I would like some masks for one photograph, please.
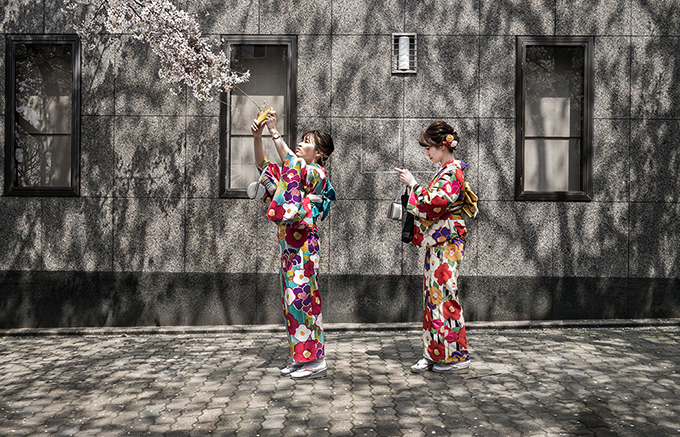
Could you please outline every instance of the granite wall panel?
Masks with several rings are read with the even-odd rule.
[[[404,101],[404,114],[410,117],[446,118],[474,116],[479,113],[479,94],[476,90],[479,82],[479,39],[475,36],[422,36],[418,41],[418,74],[405,76]]]
[[[181,117],[157,117],[121,116],[116,118],[114,141],[115,149],[115,196],[120,197],[184,197],[186,192],[186,143],[186,119]]]
[[[556,3],[552,0],[534,0],[530,1],[516,0],[510,0],[502,2],[482,2],[480,12],[480,35],[553,35],[555,30]]]
[[[139,116],[160,115],[177,116],[186,114],[185,95],[187,91],[184,85],[177,95],[171,92],[171,86],[159,78],[160,60],[151,50],[148,46],[130,36],[120,36],[121,43],[114,56],[115,71],[114,75],[115,87],[115,115],[132,115]]]
[[[337,192],[338,198],[343,200],[356,199],[395,199],[401,190],[397,173],[391,169],[400,164],[399,152],[400,132],[400,122],[396,120],[382,120],[354,118],[333,119],[332,133],[336,149],[331,158],[332,164],[331,180]],[[365,166],[362,160],[364,156],[371,159]],[[378,212],[382,216],[386,215],[386,210]]]
[[[594,119],[592,158],[592,168],[593,202],[626,202],[630,200],[631,185],[630,181],[631,171],[631,160],[630,156],[631,140],[630,119]]]
[[[405,32],[412,32],[421,35],[477,35],[480,30],[480,0],[405,0],[404,5]]]
[[[47,198],[43,200],[42,223],[44,223],[43,250],[42,270],[67,271],[111,271],[113,267],[113,199],[104,197],[98,198]]]
[[[220,125],[218,117],[187,117],[186,124],[186,195],[191,198],[220,198],[220,176],[219,167],[220,145]]]
[[[75,34],[74,25],[80,23],[84,20],[87,13],[96,11],[96,5],[80,6],[72,10],[65,10],[63,0],[44,0],[44,31],[48,34]]]
[[[680,139],[680,120],[662,120],[646,119],[631,121],[630,172],[630,193],[631,201],[636,202],[666,203],[680,201],[680,150],[678,146]]]
[[[479,159],[479,185],[473,188],[477,188],[476,193],[482,200],[499,200],[510,201],[514,199],[515,191],[515,164],[516,154],[515,131],[515,119],[487,119],[480,122]]]
[[[149,272],[182,272],[185,268],[185,249],[186,199],[176,198],[114,198],[114,271]]]
[[[479,207],[482,212],[477,220],[477,237],[479,241],[478,269],[486,276],[554,276],[554,259],[558,242],[558,217],[556,205],[552,203],[505,202],[480,200]]]
[[[332,44],[332,61],[331,65],[332,75],[331,115],[335,117],[366,117],[379,118],[401,117],[403,110],[403,78],[391,75],[391,53],[392,47],[391,36],[385,35],[364,34],[355,36],[338,35],[333,37]]]
[[[630,0],[632,35],[653,35],[680,36],[680,11],[676,0]]]
[[[332,1],[332,30],[334,35],[389,35],[396,32],[404,32],[404,0],[346,0],[341,2]]]
[[[595,39],[594,56],[595,60],[594,83],[595,94],[594,99],[594,118],[630,118],[630,87],[631,41],[629,37],[599,37]]]
[[[41,199],[31,198],[0,197],[0,215],[2,219],[2,226],[0,226],[0,270],[41,270],[43,242],[42,203]]]
[[[588,203],[578,202],[570,203],[560,202],[555,204],[557,212],[556,235],[556,245],[554,249],[553,276],[566,277],[576,276],[581,277],[601,277],[624,278],[628,277],[628,236],[629,202],[592,202]]]
[[[263,208],[259,208],[255,201],[248,199],[189,199],[187,205],[186,254],[186,272],[257,273],[258,260],[261,248],[267,246],[266,241],[262,241],[258,238],[257,212],[264,217]],[[275,238],[273,231],[271,240]]]
[[[339,200],[333,206],[333,219],[331,223],[331,230],[330,261],[327,265],[327,274],[386,275],[401,274],[401,228],[399,223],[388,219],[386,213],[390,201],[376,200]]]
[[[188,12],[194,14],[203,34],[209,35],[230,34],[256,34],[260,33],[260,2],[256,0],[187,0],[182,7]]]
[[[515,96],[513,90],[515,86],[516,56],[516,38],[512,36],[481,36],[479,41],[480,52],[479,57],[479,82],[477,86],[479,93],[479,117],[510,118],[515,118]]]
[[[81,115],[114,115],[116,90],[115,82],[116,74],[116,57],[118,50],[112,42],[111,36],[97,36],[88,41],[82,41],[81,46],[81,53],[82,57],[81,68]],[[94,45],[93,49],[88,47],[89,43]]]
[[[80,171],[80,194],[84,197],[112,197],[114,189],[115,167],[114,134],[115,118],[110,116],[81,116]]]
[[[43,32],[44,28],[43,19],[44,21],[44,2],[37,2],[33,0],[12,0],[3,2],[3,6],[0,10],[0,33],[7,34],[39,34]]]
[[[560,35],[592,35],[596,36],[607,35],[631,35],[631,10],[627,2],[603,2],[595,0],[557,0],[556,4],[555,25],[555,34]]]
[[[680,37],[638,37],[634,36],[632,40],[631,79],[631,114],[633,118],[680,118],[680,87],[676,86],[680,79]]]
[[[297,117],[328,117],[331,109],[331,84],[332,80],[331,71],[332,55],[331,51],[332,43],[332,36],[323,35],[298,35],[297,87],[298,91],[297,100]]]
[[[679,278],[680,272],[680,203],[662,203],[634,202],[630,204],[630,246],[629,268],[630,278]]]
[[[260,34],[293,34],[300,35],[311,34],[316,35],[329,34],[331,30],[331,0],[301,0],[293,2],[284,2],[276,0],[260,0]]]

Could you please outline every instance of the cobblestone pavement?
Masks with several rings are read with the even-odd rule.
[[[399,436],[466,435],[495,436],[561,435],[680,436],[680,328],[512,330],[493,331],[470,329],[468,335],[473,362],[467,375],[411,374],[408,367],[421,356],[419,332],[327,332],[328,377],[300,382],[279,375],[278,369],[288,361],[283,332],[198,335],[0,337],[0,434],[4,436],[25,435],[77,435],[116,436],[136,435],[357,436]]]

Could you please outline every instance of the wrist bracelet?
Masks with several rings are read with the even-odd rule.
[[[277,132],[272,135],[272,140],[276,140],[280,138],[281,138],[281,134],[278,132]]]

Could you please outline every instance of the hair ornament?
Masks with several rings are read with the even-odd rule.
[[[458,145],[458,141],[455,141],[454,137],[452,134],[448,134],[443,142],[443,145],[448,148],[454,148]]]

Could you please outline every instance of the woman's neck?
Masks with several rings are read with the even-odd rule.
[[[447,163],[451,161],[455,160],[454,156],[452,152],[447,153],[443,154],[442,159],[440,163],[441,166],[443,166]]]

